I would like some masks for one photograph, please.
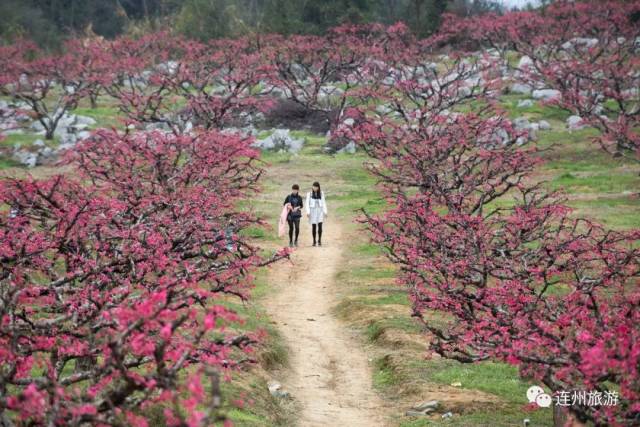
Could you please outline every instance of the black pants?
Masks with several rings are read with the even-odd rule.
[[[317,229],[317,234],[318,238],[317,241],[320,242],[321,242],[322,234],[322,224],[321,222],[316,225],[317,224],[312,224],[312,230],[313,242],[316,243],[316,231]]]
[[[297,243],[300,227],[300,218],[294,218],[288,220],[289,232],[289,239],[290,243],[294,243],[294,228],[295,230],[295,242]]]

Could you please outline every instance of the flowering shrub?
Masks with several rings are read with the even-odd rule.
[[[238,232],[258,220],[234,208],[237,201],[252,192],[260,171],[254,164],[257,155],[243,139],[210,131],[187,137],[158,133],[121,134],[104,130],[81,144],[68,160],[82,173],[79,182],[60,176],[44,180],[3,180],[0,201],[11,208],[0,216],[1,299],[0,354],[3,391],[0,408],[6,420],[12,412],[22,423],[51,424],[120,424],[147,425],[145,411],[152,405],[161,404],[168,425],[209,425],[216,419],[220,396],[205,394],[203,381],[208,374],[215,385],[220,375],[249,361],[255,336],[235,334],[228,326],[241,319],[224,305],[225,295],[246,299],[251,283],[251,269],[278,259],[264,259]]]
[[[640,298],[640,270],[639,231],[613,232],[588,220],[572,218],[571,211],[530,176],[540,159],[535,148],[527,146],[524,132],[516,130],[492,103],[490,90],[500,86],[482,58],[471,69],[469,61],[460,61],[460,66],[470,70],[466,77],[455,71],[425,81],[414,73],[400,73],[394,80],[375,84],[361,92],[368,98],[388,101],[384,109],[363,107],[348,113],[354,124],[342,128],[342,133],[360,144],[361,148],[376,160],[367,167],[379,179],[390,206],[385,214],[363,216],[375,243],[385,247],[388,257],[401,268],[397,279],[409,292],[414,316],[422,322],[429,333],[430,349],[439,355],[468,363],[489,359],[501,360],[518,366],[524,377],[542,382],[555,392],[579,389],[620,392],[620,404],[613,406],[574,405],[570,408],[580,419],[593,421],[600,425],[632,425],[638,422],[640,390],[638,342],[640,338],[638,302]],[[460,87],[480,77],[486,90],[459,92]],[[454,111],[464,103],[465,113]],[[478,101],[476,106],[465,104],[470,100]]]
[[[511,12],[500,16],[492,14],[466,19],[449,16],[444,20],[442,33],[434,39],[432,43],[457,42],[460,48],[490,47],[496,49],[506,62],[508,52],[515,51],[530,60],[517,69],[519,79],[533,87],[551,88],[559,91],[559,95],[548,102],[567,110],[582,118],[582,122],[599,130],[601,134],[595,139],[604,149],[616,155],[629,155],[636,160],[640,160],[639,111],[640,93],[638,89],[640,60],[639,50],[640,28],[637,21],[640,14],[640,1],[589,1],[583,2],[557,1],[540,11]]]

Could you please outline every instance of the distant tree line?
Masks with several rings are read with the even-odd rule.
[[[57,47],[65,38],[86,34],[111,38],[124,33],[134,33],[170,27],[188,36],[203,40],[255,32],[275,32],[285,34],[301,33],[322,34],[329,28],[347,22],[358,23],[373,22],[392,23],[403,20],[419,37],[431,34],[438,28],[442,13],[449,11],[462,15],[470,15],[489,10],[500,10],[499,2],[492,0],[252,0],[1,0],[0,5],[0,39],[5,42],[21,37],[27,37],[46,47]]]

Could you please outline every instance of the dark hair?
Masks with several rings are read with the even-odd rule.
[[[317,182],[317,181],[312,184],[312,187],[318,187],[318,190],[316,194],[316,191],[312,190],[312,198],[316,199],[320,199],[322,196],[321,188],[319,182]]]
[[[294,184],[292,187],[292,190],[299,190],[299,186],[298,184]]]

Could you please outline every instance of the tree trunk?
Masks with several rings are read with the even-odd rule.
[[[560,406],[553,404],[553,423],[554,427],[586,427],[586,424],[581,422],[570,412],[566,406]]]
[[[422,22],[421,16],[422,14],[422,5],[423,1],[421,0],[414,0],[415,25],[414,32],[417,34],[419,34]]]

